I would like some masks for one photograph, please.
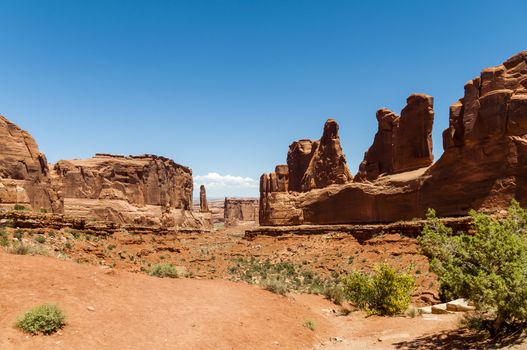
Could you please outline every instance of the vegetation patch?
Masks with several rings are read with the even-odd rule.
[[[453,236],[453,231],[440,222],[433,210],[428,210],[427,223],[419,240],[423,251],[431,260],[431,269],[439,276],[442,298],[451,299],[460,297],[472,300],[479,312],[466,323],[473,328],[486,329],[493,335],[508,330],[524,327],[527,321],[527,212],[521,208],[518,202],[513,201],[505,218],[500,219],[492,218],[485,214],[473,211],[469,212],[474,221],[474,234],[462,233]]]
[[[410,274],[404,273],[399,273],[391,266],[384,264],[380,264],[375,267],[373,274],[367,274],[360,272],[353,272],[346,277],[343,282],[344,286],[344,292],[347,298],[354,303],[360,308],[365,309],[369,314],[386,315],[395,315],[403,313],[408,307],[411,298],[411,294],[415,287],[415,280]]]
[[[150,269],[149,274],[151,276],[153,276],[163,278],[178,278],[179,276],[177,270],[175,266],[169,263],[160,263],[155,265]]]
[[[46,240],[45,236],[41,235],[37,235],[34,239],[37,243],[43,244],[47,241]]]
[[[303,326],[309,329],[309,330],[314,331],[316,330],[316,325],[314,321],[307,319],[309,320],[305,320],[303,325],[305,325]]]
[[[15,204],[13,208],[16,211],[25,211],[30,210],[27,207],[21,204]]]
[[[44,334],[46,335],[51,334],[62,328],[65,324],[65,316],[58,306],[51,304],[43,304],[28,311],[20,317],[16,323],[16,326],[25,332],[33,335],[40,334]]]
[[[8,247],[10,244],[8,235],[6,231],[4,230],[0,230],[0,246],[4,247]]]
[[[325,279],[308,270],[307,266],[294,264],[287,262],[272,263],[269,259],[261,261],[253,257],[249,259],[239,258],[234,261],[234,265],[230,266],[229,273],[233,276],[233,280],[240,281],[244,281],[248,283],[258,285],[265,289],[278,294],[284,295],[290,291],[318,294],[324,294],[328,290],[335,290],[338,286],[338,277],[333,280],[329,279]]]

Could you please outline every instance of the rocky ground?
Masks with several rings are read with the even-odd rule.
[[[293,292],[280,296],[241,281],[232,269],[243,261],[287,263],[328,279],[356,270],[370,270],[376,263],[385,262],[415,275],[418,287],[413,297],[413,305],[429,304],[437,300],[438,286],[435,275],[429,271],[427,259],[420,254],[415,238],[394,233],[378,234],[366,239],[358,239],[347,233],[296,234],[283,232],[276,236],[262,234],[245,236],[245,231],[254,227],[223,228],[207,233],[138,232],[122,229],[108,230],[84,229],[46,227],[45,220],[36,225],[33,217],[34,228],[3,227],[0,239],[0,320],[0,349],[115,349],[211,349],[370,349],[485,348],[488,344],[481,339],[458,330],[459,315],[425,315],[413,317],[386,317],[368,316],[347,304],[337,305],[319,295]],[[67,314],[67,326],[57,334],[50,336],[27,336],[12,326],[18,315],[29,308],[44,302],[57,302]],[[164,279],[148,276],[151,267],[162,262],[172,262],[186,278]],[[517,348],[523,347],[521,337],[508,342]],[[21,241],[26,250],[22,256],[16,254]],[[310,330],[304,324],[312,320],[316,329]],[[3,226],[12,226],[13,222],[3,219]],[[26,225],[30,222],[17,221]]]
[[[253,259],[262,262],[268,260],[272,263],[289,263],[328,279],[346,274],[353,270],[370,270],[377,263],[385,262],[401,270],[405,270],[414,275],[418,286],[413,298],[416,305],[424,305],[438,301],[438,284],[434,274],[430,272],[427,259],[418,253],[418,247],[415,239],[398,234],[380,234],[367,240],[358,240],[352,235],[340,232],[304,235],[285,233],[277,237],[260,235],[245,239],[245,231],[255,227],[248,226],[228,227],[206,233],[179,233],[137,232],[121,229],[111,233],[69,228],[56,229],[43,227],[19,229],[10,227],[4,229],[12,247],[18,243],[14,235],[19,234],[24,245],[42,254],[53,256],[83,264],[103,266],[121,271],[145,273],[154,265],[160,263],[172,263],[189,276],[198,279],[237,279],[232,273],[232,268],[239,260],[246,261]]]

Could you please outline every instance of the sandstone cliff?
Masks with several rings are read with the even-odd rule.
[[[191,170],[167,158],[150,155],[128,157],[102,154],[98,154],[94,157],[89,159],[60,161],[54,166],[51,175],[56,186],[60,191],[64,199],[64,210],[66,214],[79,217],[94,218],[123,223],[148,224],[159,224],[163,226],[181,226],[185,227],[199,225],[199,218],[191,213],[193,183]]]
[[[433,107],[433,97],[423,94],[413,94],[407,98],[407,104],[402,111],[400,117],[388,109],[384,108],[377,111],[378,130],[375,136],[373,144],[366,153],[364,159],[359,168],[359,172],[356,177],[357,180],[374,180],[384,173],[386,175],[414,170],[431,165],[433,161],[432,146],[432,129],[434,116]]]
[[[246,223],[251,223],[258,222],[258,207],[259,209],[258,199],[250,198],[225,198],[224,207],[224,221],[226,226],[235,226],[239,224]]]
[[[49,170],[47,160],[43,153],[40,152],[36,143],[32,136],[4,117],[0,115],[0,205],[14,206],[12,204],[20,204],[37,209],[42,209],[57,212],[62,212],[62,203],[56,191],[53,190],[48,174]]]
[[[273,191],[273,187],[268,185],[265,173],[261,181],[260,224],[268,225],[359,223],[388,222],[423,217],[428,208],[435,208],[441,216],[465,215],[470,209],[494,211],[506,208],[514,197],[523,205],[527,205],[527,51],[514,56],[501,65],[483,70],[479,76],[466,84],[464,97],[452,105],[450,112],[450,126],[443,134],[444,153],[436,163],[428,167],[432,161],[431,150],[431,130],[433,121],[432,98],[425,95],[411,95],[400,119],[390,110],[380,110],[377,115],[379,128],[373,144],[366,154],[355,182],[338,183],[304,192]],[[298,154],[308,153],[298,151],[299,145],[293,150]],[[304,148],[309,148],[308,142],[303,142]]]

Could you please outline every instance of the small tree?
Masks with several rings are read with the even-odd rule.
[[[463,233],[456,235],[437,218],[434,210],[429,209],[427,216],[428,220],[419,239],[424,254],[431,258],[431,269],[438,275],[443,295],[450,298],[463,297],[472,300],[480,312],[490,316],[489,329],[493,335],[502,330],[507,325],[527,322],[527,213],[520,207],[518,202],[513,201],[506,217],[500,220],[492,218],[484,214],[473,211],[469,212],[474,221],[474,234]]]
[[[345,296],[360,308],[365,309],[369,314],[388,315],[395,315],[404,312],[407,308],[411,299],[411,294],[415,286],[415,280],[411,275],[404,273],[399,273],[392,267],[385,264],[375,266],[375,272],[371,275],[367,275],[361,272],[353,272],[344,279],[343,283]]]

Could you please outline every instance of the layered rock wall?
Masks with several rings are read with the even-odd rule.
[[[12,206],[18,204],[37,209],[41,209],[60,213],[62,210],[62,202],[60,197],[56,191],[52,187],[49,177],[49,168],[45,155],[39,151],[37,144],[31,135],[0,115],[0,205],[7,206]]]
[[[449,128],[443,132],[444,153],[438,161],[432,165],[431,131],[433,122],[433,99],[429,96],[420,94],[410,96],[400,118],[390,111],[383,109],[377,113],[379,128],[373,144],[368,151],[354,182],[336,183],[301,191],[275,192],[267,185],[265,173],[261,180],[260,224],[266,225],[327,224],[370,223],[391,222],[423,217],[428,208],[433,208],[442,216],[455,216],[464,215],[471,209],[495,212],[506,208],[515,197],[523,206],[527,205],[527,50],[511,58],[501,65],[483,70],[480,76],[465,84],[465,96],[451,106]],[[328,174],[318,174],[316,169],[314,177],[322,178]]]
[[[250,198],[225,198],[224,207],[224,221],[226,226],[237,226],[235,225],[251,222],[251,223],[258,222],[258,207],[259,209],[258,199]]]
[[[98,154],[94,157],[82,160],[59,161],[54,167],[51,173],[55,186],[59,188],[64,200],[64,207],[65,213],[73,216],[99,219],[123,223],[148,224],[155,224],[165,226],[178,226],[187,227],[195,225],[200,225],[199,218],[191,213],[193,183],[191,170],[167,158],[150,155],[128,157],[102,154]]]

